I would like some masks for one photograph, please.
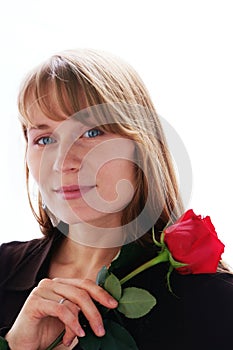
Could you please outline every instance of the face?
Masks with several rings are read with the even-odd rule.
[[[50,211],[61,220],[69,224],[76,224],[82,222],[101,227],[113,227],[120,226],[122,211],[129,203],[133,197],[135,180],[135,170],[133,159],[135,146],[133,141],[116,134],[101,131],[94,120],[88,120],[88,126],[79,120],[78,115],[74,118],[68,118],[64,115],[64,121],[54,121],[46,117],[35,104],[30,109],[30,115],[34,126],[28,128],[27,164],[30,172],[37,183],[44,202]]]

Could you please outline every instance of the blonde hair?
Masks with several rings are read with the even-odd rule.
[[[102,128],[129,138],[136,141],[136,187],[134,196],[130,204],[124,210],[122,218],[122,226],[136,219],[146,206],[143,216],[143,222],[149,224],[150,229],[147,230],[140,240],[145,242],[151,239],[151,227],[154,226],[158,236],[167,223],[176,220],[183,210],[182,202],[180,198],[174,169],[162,127],[148,92],[142,80],[131,66],[119,58],[105,52],[87,49],[71,51],[65,51],[53,56],[33,71],[25,80],[19,93],[18,102],[21,123],[27,139],[27,127],[31,124],[30,113],[30,103],[36,103],[42,112],[49,118],[60,121],[65,116],[72,116],[76,113],[82,113],[84,98]],[[41,198],[39,194],[39,210],[38,215],[32,207],[33,212],[40,225],[42,232],[48,236],[52,231],[52,225],[50,219],[41,206]],[[134,231],[141,223],[136,222],[133,228]],[[28,183],[29,172],[26,164],[27,181]]]

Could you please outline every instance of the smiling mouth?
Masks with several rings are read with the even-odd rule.
[[[72,185],[68,186],[64,186],[59,188],[54,191],[64,199],[67,200],[77,199],[82,197],[82,196],[96,186],[85,186]]]

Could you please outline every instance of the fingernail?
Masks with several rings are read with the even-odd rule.
[[[82,328],[78,329],[78,333],[77,331],[79,337],[84,337],[85,335],[85,333],[83,329]]]
[[[74,333],[76,333],[78,337],[85,337],[86,334],[83,329],[79,326],[76,327],[76,332]]]
[[[101,325],[99,325],[97,329],[98,335],[100,336],[104,336],[105,334],[105,330],[103,326]]]
[[[115,306],[115,308],[118,304],[118,303],[115,299],[111,298],[109,299],[109,303],[111,306]]]
[[[64,345],[67,347],[68,347],[72,344],[73,340],[69,340],[67,341],[66,341]]]

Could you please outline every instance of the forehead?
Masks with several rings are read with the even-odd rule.
[[[46,78],[37,81],[35,77],[28,82],[25,90],[21,95],[20,105],[21,119],[24,130],[37,125],[47,124],[49,120],[56,122],[61,122],[76,115],[78,119],[89,125],[90,121],[94,126],[101,125],[105,130],[121,134],[125,133],[124,125],[128,125],[127,130],[132,129],[134,125],[133,121],[135,118],[135,105],[132,106],[128,104],[120,102],[113,102],[109,103],[103,102],[94,89],[86,86],[81,86],[78,81],[58,81],[54,79],[49,79],[47,75]]]
[[[59,108],[58,104],[55,103],[54,99],[51,94],[47,96],[46,97],[46,104],[45,106],[45,102],[41,103],[43,101],[40,101],[32,96],[28,99],[27,110],[28,127],[32,127],[40,125],[46,124],[49,122],[57,122],[62,121],[68,118],[68,115],[63,110]]]
[[[35,78],[30,82],[20,96],[20,111],[22,115],[23,121],[26,126],[35,124],[35,121],[38,122],[38,118],[46,117],[52,120],[57,121],[65,120],[79,111],[87,107],[88,103],[86,95],[84,91],[78,83],[69,85],[69,82],[58,82],[54,79],[50,80],[48,78],[37,82]]]
[[[68,130],[72,133],[72,129],[77,130],[79,129],[81,125],[90,128],[100,127],[106,131],[117,132],[116,123],[113,118],[113,114],[108,105],[101,104],[84,108],[77,112],[71,115],[66,114],[63,110],[56,110],[57,106],[53,108],[54,114],[47,116],[43,111],[37,101],[33,101],[35,102],[30,104],[30,108],[28,109],[30,116],[30,123],[28,123],[27,128],[28,131],[35,130],[39,130],[54,129],[59,127],[59,131],[64,131],[64,132]],[[113,124],[115,125],[113,128]]]

